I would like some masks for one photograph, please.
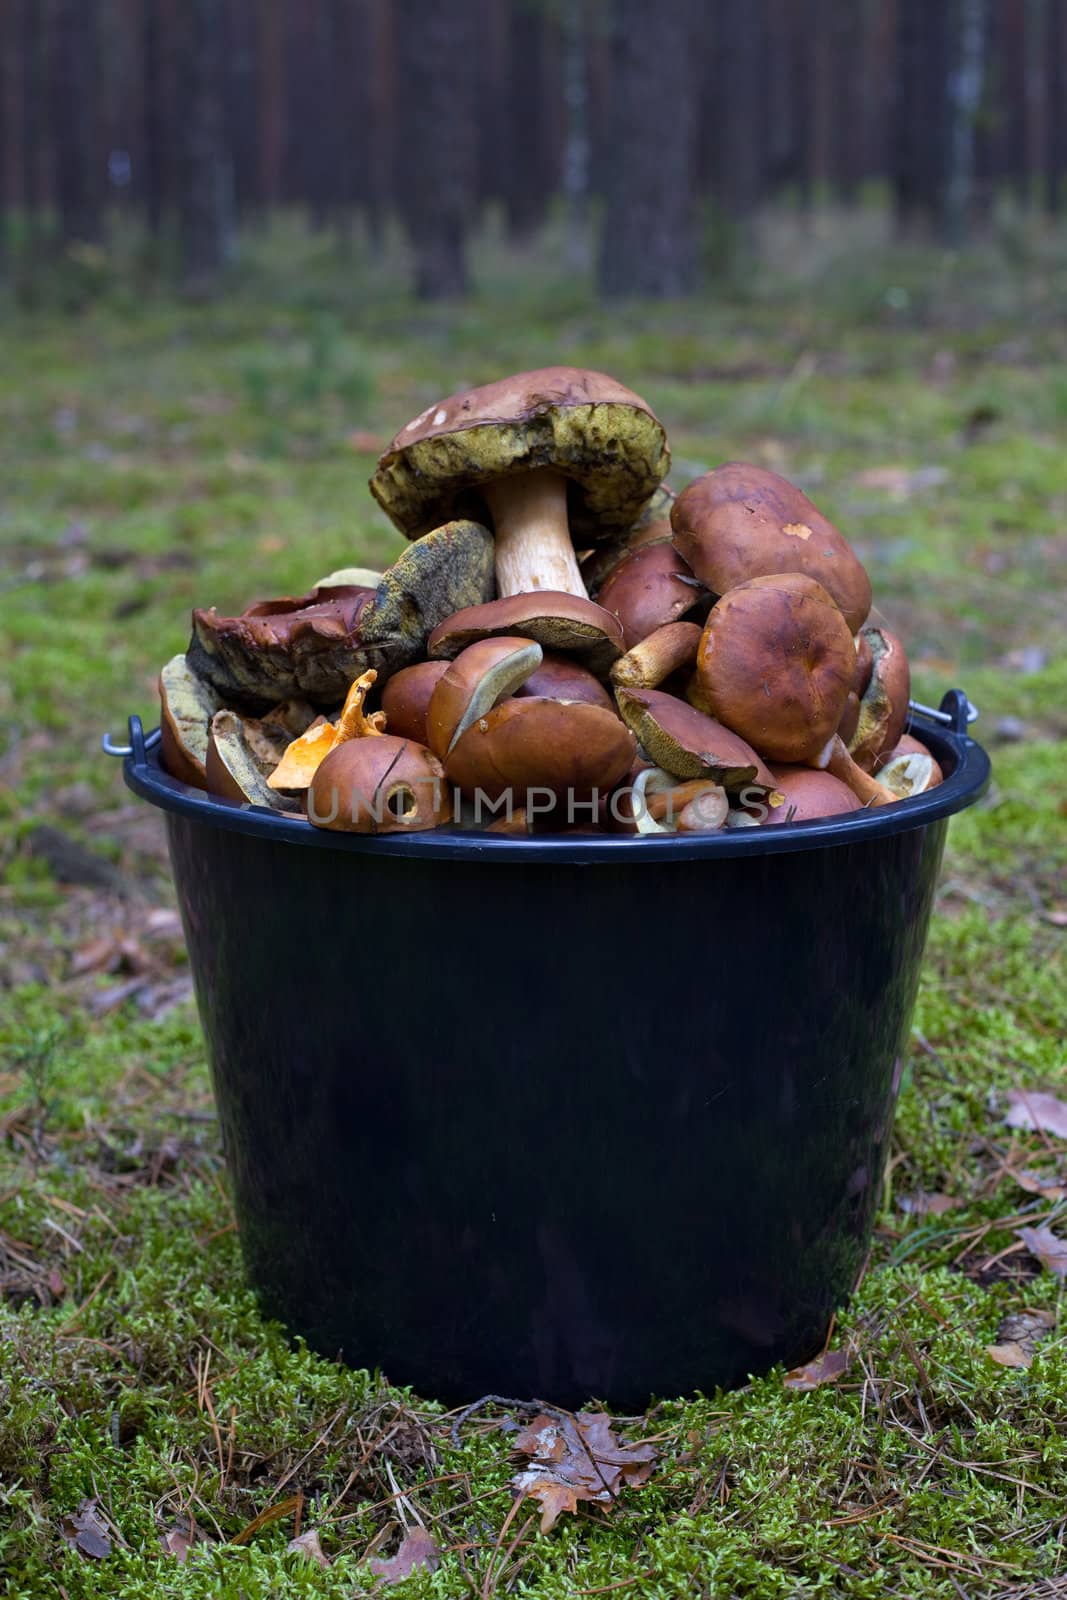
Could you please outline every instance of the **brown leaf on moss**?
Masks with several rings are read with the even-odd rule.
[[[318,1529],[311,1528],[288,1542],[287,1553],[296,1553],[324,1568],[328,1568],[331,1564],[322,1549]]]
[[[61,1518],[60,1533],[65,1542],[84,1556],[94,1559],[103,1559],[111,1555],[112,1543],[108,1528],[95,1500],[87,1499],[81,1502],[76,1513]]]
[[[851,1363],[850,1353],[843,1349],[826,1350],[812,1361],[787,1372],[783,1380],[783,1387],[798,1391],[810,1391],[826,1383],[839,1381],[848,1370]]]
[[[986,1347],[986,1354],[997,1364],[1014,1368],[1024,1368],[1030,1365],[1038,1343],[1048,1334],[1055,1322],[1054,1314],[1044,1309],[1032,1309],[1017,1313],[1009,1314],[1003,1318],[998,1329],[998,1344]]]
[[[1039,1259],[1045,1268],[1061,1278],[1067,1278],[1067,1242],[1055,1235],[1046,1224],[1035,1228],[1022,1228],[1014,1231],[1030,1253]]]
[[[424,1528],[416,1527],[406,1534],[394,1556],[388,1559],[374,1557],[367,1561],[367,1568],[385,1583],[397,1583],[408,1577],[420,1566],[432,1572],[440,1566],[440,1553],[431,1535]]]
[[[516,1436],[513,1445],[514,1458],[526,1461],[512,1479],[512,1485],[521,1495],[538,1500],[542,1507],[541,1530],[547,1533],[564,1511],[576,1512],[579,1500],[610,1504],[625,1487],[636,1488],[648,1480],[658,1455],[650,1444],[620,1442],[615,1436],[607,1414],[582,1412],[574,1415],[562,1412],[552,1415],[542,1414]]]
[[[1014,1089],[1009,1094],[1009,1109],[1004,1119],[1008,1127],[1047,1132],[1067,1141],[1067,1103],[1048,1093]]]

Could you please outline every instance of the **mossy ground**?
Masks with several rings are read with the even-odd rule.
[[[549,265],[537,275],[487,246],[477,303],[418,312],[397,292],[394,260],[337,267],[325,244],[286,235],[262,243],[222,303],[179,307],[122,274],[89,286],[101,297],[75,317],[44,311],[5,324],[0,390],[5,670],[0,781],[2,1048],[0,1100],[0,1590],[19,1598],[349,1596],[372,1586],[362,1560],[372,1540],[393,1548],[401,1489],[447,1551],[439,1573],[410,1579],[409,1594],[802,1596],[1026,1596],[1067,1592],[1067,1352],[1059,1282],[1020,1247],[1012,1228],[1042,1218],[1067,1234],[1067,1206],[1019,1187],[1010,1172],[1035,1167],[1067,1184],[1064,1144],[1004,1129],[1004,1092],[1013,1085],[1064,1092],[1067,661],[1063,640],[1067,542],[1067,254],[1022,235],[966,259],[890,254],[820,231],[782,239],[789,265],[727,300],[607,310]],[[661,1440],[662,1466],[612,1511],[565,1519],[546,1537],[521,1513],[498,1544],[509,1505],[507,1439],[489,1419],[469,1423],[457,1450],[433,1405],[293,1348],[259,1317],[241,1274],[199,1030],[188,999],[156,818],[127,799],[97,740],[133,710],[152,718],[157,665],[185,644],[189,606],[292,592],[339,565],[384,563],[402,546],[365,491],[377,444],[443,392],[556,360],[604,368],[648,397],[670,430],[678,484],[717,460],[749,457],[796,476],[856,542],[873,575],[880,611],[909,642],[923,699],[959,682],[978,703],[997,774],[988,801],[953,823],[871,1268],[834,1336],[858,1350],[849,1375],[808,1395],[784,1390],[779,1371],[734,1394],[661,1402],[641,1427]],[[111,866],[116,888],[58,885],[30,835],[49,822]],[[1043,1307],[1061,1318],[1026,1370],[1003,1369],[985,1354],[1007,1312]],[[333,1564],[328,1571],[287,1552],[291,1513],[235,1546],[226,1540],[296,1491]],[[63,1544],[60,1519],[95,1497],[111,1526],[112,1554],[96,1561]],[[159,1535],[192,1519],[211,1543],[184,1566],[161,1549]],[[900,1207],[921,1190],[949,1197],[952,1209],[924,1216]]]

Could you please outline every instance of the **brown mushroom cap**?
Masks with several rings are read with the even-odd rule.
[[[482,639],[469,646],[450,662],[434,690],[427,717],[428,744],[438,758],[444,760],[471,723],[487,714],[498,701],[511,695],[542,662],[542,650],[536,642],[519,636],[502,636]]]
[[[674,491],[667,484],[661,483],[634,524],[623,536],[608,543],[599,544],[584,557],[580,564],[580,571],[592,598],[614,568],[625,555],[648,544],[672,539],[670,513],[675,497]]]
[[[445,765],[449,778],[471,797],[480,790],[491,802],[510,794],[515,806],[526,806],[528,791],[548,791],[557,803],[610,791],[629,769],[635,754],[635,739],[615,714],[599,706],[536,698],[511,698],[468,727],[451,752]]]
[[[395,525],[410,538],[453,516],[465,492],[505,476],[539,468],[553,468],[570,481],[569,518],[574,541],[589,545],[630,527],[670,467],[665,431],[644,400],[606,374],[567,367],[550,367],[517,375],[448,397],[423,412],[398,433],[380,459],[370,483],[371,492]]]
[[[595,673],[605,676],[623,647],[621,626],[616,619],[593,602],[562,592],[545,590],[511,597],[458,611],[433,630],[428,641],[428,654],[433,658],[454,657],[478,639],[504,635],[516,635],[535,640],[545,649],[576,656]]]
[[[658,628],[677,621],[700,604],[710,604],[711,596],[669,541],[658,541],[641,546],[625,555],[608,576],[598,591],[596,603],[617,617],[622,627],[625,649],[630,650]]]
[[[389,733],[425,745],[429,744],[426,722],[431,697],[438,681],[448,667],[447,661],[425,661],[402,669],[389,679],[382,693],[381,706],[386,715],[386,726]]]
[[[910,692],[910,669],[904,648],[899,639],[885,628],[872,626],[863,630],[873,657],[873,670],[861,701],[856,729],[848,743],[850,753],[858,765],[866,771],[874,771],[880,758],[893,748],[901,738],[907,718]]]
[[[161,709],[161,759],[165,771],[183,783],[203,789],[207,787],[205,768],[212,716],[221,708],[221,700],[214,687],[191,668],[184,654],[178,654],[165,664],[159,678]]]
[[[441,825],[451,818],[451,797],[442,766],[430,750],[414,742],[386,734],[373,738],[351,740],[338,746],[321,762],[310,785],[307,818],[316,826],[337,831],[378,834],[421,831]]]
[[[598,705],[616,714],[614,702],[606,690],[595,676],[571,657],[553,652],[545,652],[541,663],[514,692],[516,697],[535,697]]]
[[[783,573],[800,573],[818,581],[840,608],[853,634],[863,625],[871,606],[871,586],[866,572],[846,539],[798,488],[770,470],[732,461],[702,476],[678,496],[671,514],[675,545],[699,579],[719,596],[754,578]]]
[[[710,778],[730,792],[738,792],[749,786],[772,791],[774,787],[773,775],[756,751],[734,732],[682,701],[661,691],[619,687],[615,696],[623,719],[634,732],[640,744],[658,766],[680,778]]]
[[[777,825],[789,822],[799,822],[846,813],[862,809],[860,800],[841,780],[819,769],[774,764],[772,768],[777,790],[784,798],[780,805],[768,808],[762,825]]]
[[[855,669],[855,650],[851,632],[836,604],[818,582],[801,574],[787,573],[755,578],[728,591],[713,607],[704,630],[697,663],[700,682],[714,715],[769,759],[801,764],[817,756],[838,727]]]

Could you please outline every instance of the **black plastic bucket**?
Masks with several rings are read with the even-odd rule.
[[[209,1052],[247,1269],[265,1308],[318,1350],[455,1404],[492,1392],[575,1405],[594,1395],[627,1412],[660,1395],[733,1385],[781,1360],[792,1366],[815,1353],[867,1254],[948,817],[977,800],[989,781],[989,758],[966,734],[966,699],[956,690],[942,704],[954,727],[913,723],[946,772],[942,786],[904,805],[812,823],[705,836],[515,838],[450,830],[378,838],[323,832],[212,799],[166,776],[133,718],[125,782],[166,814],[172,863]]]

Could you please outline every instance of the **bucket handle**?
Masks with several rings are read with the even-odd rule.
[[[970,725],[978,719],[979,711],[962,690],[952,689],[945,693],[938,708],[930,707],[914,700],[909,700],[909,710],[914,714],[948,727],[957,735],[966,735]]]
[[[101,748],[105,754],[120,759],[132,756],[134,767],[145,766],[147,753],[160,743],[161,729],[157,727],[146,735],[140,717],[133,713],[128,719],[129,745],[116,744],[108,731],[102,735]]]

